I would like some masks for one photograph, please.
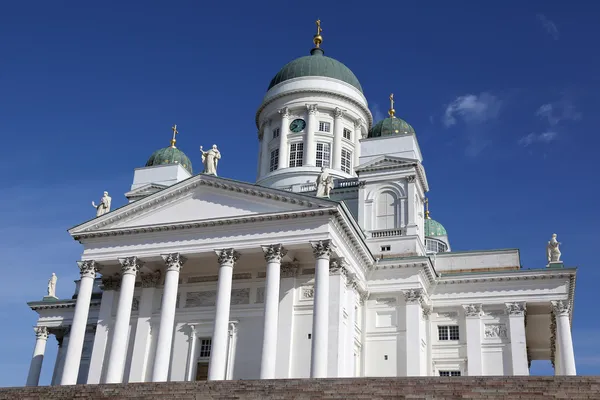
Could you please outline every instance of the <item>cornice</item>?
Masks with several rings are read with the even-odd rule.
[[[70,299],[68,300],[47,302],[49,301],[35,301],[27,303],[30,308],[34,311],[52,309],[60,309],[75,308],[76,303],[76,299]],[[100,306],[100,299],[95,299],[90,302],[90,307],[96,307]]]
[[[480,273],[466,274],[459,276],[443,275],[439,278],[437,283],[441,285],[454,284],[477,283],[483,283],[500,282],[533,280],[558,279],[563,279],[568,278],[573,281],[573,287],[574,285],[574,279],[576,274],[575,270],[554,271],[545,269],[547,270],[543,270],[509,271],[505,274],[500,273],[493,275],[486,275],[482,276]],[[572,290],[574,293],[574,286]]]
[[[425,261],[423,262],[405,263],[393,262],[389,262],[385,259],[379,259],[374,266],[374,270],[388,270],[404,268],[416,268],[421,269],[428,284],[430,286],[435,284],[437,276],[435,271],[430,263]]]
[[[360,166],[355,170],[357,173],[362,172],[373,172],[385,170],[392,170],[401,167],[405,168],[414,167],[420,182],[425,192],[429,192],[429,188],[424,169],[420,161],[403,159],[389,156],[382,156],[381,158],[372,161],[362,166]]]
[[[369,109],[362,104],[351,97],[327,90],[319,89],[296,89],[294,90],[286,91],[270,98],[261,104],[255,115],[255,123],[258,128],[260,126],[259,117],[261,113],[268,105],[281,98],[291,95],[302,93],[322,95],[322,96],[337,99],[341,99],[351,103],[360,109],[366,114],[368,119],[367,124],[368,122],[367,131],[371,128],[374,121]]]

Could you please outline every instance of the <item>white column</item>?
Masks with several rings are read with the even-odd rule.
[[[159,269],[152,273],[140,273],[142,288],[134,339],[131,366],[128,382],[144,382],[146,378],[146,372],[149,362],[151,320],[154,309],[154,300],[156,293],[156,287],[159,282],[162,275]]]
[[[71,327],[69,343],[66,353],[64,367],[60,384],[63,385],[73,385],[77,383],[77,380],[82,353],[83,345],[85,338],[88,317],[91,298],[94,284],[94,280],[97,272],[97,265],[94,260],[78,261],[81,277],[78,295],[76,302],[74,315]]]
[[[405,338],[405,352],[406,356],[405,363],[407,376],[422,376],[423,358],[421,346],[422,337],[421,310],[421,304],[424,299],[424,293],[422,289],[412,289],[403,291],[405,302],[405,325],[406,329]]]
[[[332,156],[332,167],[334,170],[341,171],[341,159],[342,143],[343,131],[342,118],[344,111],[337,107],[334,111],[333,141]]]
[[[280,283],[280,274],[281,260],[288,251],[280,244],[266,246],[262,246],[266,262],[266,279],[264,301],[264,324],[261,361],[260,379],[274,379],[276,371],[277,340],[278,334],[278,318]]]
[[[29,371],[26,383],[26,386],[38,386],[47,341],[48,337],[48,328],[44,326],[35,326],[34,330],[36,334],[36,340]]]
[[[571,306],[568,300],[551,301],[556,321],[557,334],[560,359],[560,364],[561,372],[565,375],[576,375],[576,369],[570,323],[570,308]]]
[[[481,328],[481,317],[482,309],[481,304],[471,304],[467,305],[462,305],[465,311],[466,321],[467,354],[467,376],[483,376],[481,340],[482,335]]]
[[[87,382],[89,384],[97,384],[101,383],[102,377],[102,373],[107,362],[107,347],[109,330],[112,323],[112,316],[113,304],[116,293],[121,283],[117,276],[108,276],[102,275],[102,290],[103,290],[93,346]]]
[[[163,291],[159,329],[152,375],[152,382],[163,382],[168,380],[168,376],[171,354],[175,314],[176,310],[177,294],[179,283],[179,274],[182,267],[187,259],[179,253],[162,254],[161,256],[166,264],[166,271]]]
[[[408,208],[407,235],[417,235],[416,215],[419,211],[416,207],[416,178],[414,175],[407,177],[407,200]]]
[[[293,350],[291,340],[293,336],[294,293],[296,282],[295,278],[298,272],[298,265],[295,263],[282,263],[281,268],[280,297],[278,323],[278,335],[276,365],[276,378],[281,379],[290,378],[293,359]]]
[[[228,329],[230,310],[231,295],[233,268],[235,263],[239,258],[239,253],[230,248],[226,249],[215,250],[220,265],[218,275],[215,316],[210,360],[209,367],[208,380],[224,380],[226,376],[228,337]]]
[[[344,315],[345,297],[345,277],[347,274],[346,261],[342,258],[330,259],[329,272],[330,272],[329,281],[328,338],[327,378],[344,377],[345,357],[346,353],[344,348],[345,342]]]
[[[289,159],[288,152],[289,154],[288,141],[289,127],[290,123],[289,119],[290,115],[288,107],[284,107],[278,111],[281,116],[281,125],[279,141],[279,154],[278,169],[283,169],[288,167],[289,163]]]
[[[119,296],[111,346],[109,354],[106,383],[121,383],[123,380],[123,376],[128,344],[128,336],[130,324],[131,311],[135,286],[136,275],[143,263],[135,255],[134,257],[120,258],[122,279],[121,280],[121,288]]]
[[[313,312],[312,340],[311,355],[311,378],[323,378],[327,377],[328,341],[328,324],[329,320],[328,316],[329,298],[329,266],[330,256],[334,249],[333,243],[329,239],[320,241],[310,242],[316,259],[315,274],[315,282]]]
[[[505,304],[509,320],[510,347],[511,351],[512,375],[529,375],[529,370],[527,356],[526,340],[525,321],[525,315],[526,303],[507,303]]]
[[[430,315],[431,317],[432,307],[430,306],[424,306],[422,311],[425,325],[425,330],[424,334],[426,339],[426,350],[424,360],[425,364],[424,371],[424,376],[433,376],[432,353],[432,343],[431,322]]]
[[[346,300],[345,300],[347,316],[347,325],[344,350],[346,356],[344,360],[345,365],[344,374],[345,377],[355,377],[355,367],[356,361],[354,357],[355,341],[355,334],[356,316],[355,309],[357,300],[356,287],[356,276],[350,276],[346,282]]]
[[[263,176],[270,172],[270,160],[269,143],[271,139],[271,131],[270,126],[271,120],[267,118],[263,123],[261,128],[260,141],[260,150],[259,169],[258,178]]]
[[[51,385],[56,385],[60,383],[63,369],[66,350],[68,346],[68,335],[70,331],[70,326],[62,326],[60,327],[56,327],[51,329],[50,333],[55,335],[55,337],[58,343],[58,349],[57,353],[51,381]]]
[[[190,332],[189,343],[188,359],[186,375],[186,381],[195,381],[193,374],[195,369],[196,359],[196,352],[197,338],[198,340],[197,334],[196,325],[191,324],[193,325],[189,325]]]
[[[317,104],[307,104],[308,116],[307,126],[305,132],[306,138],[305,142],[304,155],[304,166],[315,166],[316,162],[316,155],[315,132],[318,128],[317,115],[318,111]]]
[[[353,168],[359,167],[360,161],[361,149],[360,144],[360,140],[362,137],[362,126],[364,121],[360,118],[354,122],[354,135],[353,139],[354,143],[354,157]]]

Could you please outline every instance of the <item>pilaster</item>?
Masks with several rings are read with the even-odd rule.
[[[334,170],[341,171],[341,161],[342,143],[343,131],[342,118],[345,110],[336,107],[334,111],[334,122],[333,131],[334,135],[333,138],[332,161],[333,165],[332,167]]]
[[[406,319],[405,324],[406,329],[405,336],[406,372],[407,376],[421,376],[424,364],[424,350],[422,344],[423,332],[421,318],[421,306],[425,299],[425,292],[421,289],[411,289],[403,291],[406,309],[405,314]]]
[[[466,321],[467,353],[467,366],[468,376],[479,376],[483,375],[482,355],[481,341],[482,343],[482,324],[481,322],[482,308],[481,304],[468,304],[463,306]]]
[[[529,375],[526,342],[525,320],[526,304],[522,302],[514,302],[512,303],[506,303],[505,305],[509,320],[509,327],[511,356],[512,372],[513,375]]]
[[[305,166],[315,166],[316,162],[316,153],[315,136],[315,132],[317,129],[318,121],[317,123],[318,108],[318,104],[307,104],[307,112],[308,116],[307,120],[307,126],[305,132],[305,136],[304,163]]]
[[[344,328],[344,309],[345,303],[347,271],[346,262],[343,258],[335,258],[330,260],[329,267],[329,303],[328,340],[329,344],[328,349],[328,371],[327,375],[329,378],[342,377],[345,375],[344,367],[346,363],[345,339],[347,334]]]
[[[281,116],[281,125],[279,141],[279,154],[278,169],[283,169],[288,167],[289,161],[288,137],[289,133],[289,128],[290,120],[289,122],[290,113],[288,107],[284,107],[278,111]]]

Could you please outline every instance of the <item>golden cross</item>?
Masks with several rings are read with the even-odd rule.
[[[317,21],[316,19],[317,31],[317,35],[321,35],[320,34],[322,31],[321,26],[321,22],[319,18]]]
[[[390,109],[388,113],[391,118],[393,118],[395,117],[394,102],[394,95],[392,92],[389,97],[391,106],[390,105]]]
[[[425,216],[428,220],[430,218],[429,215],[429,211],[428,202],[429,204],[428,198],[425,198],[424,203],[425,203],[425,207],[426,211],[425,212]]]
[[[171,128],[173,132],[173,136],[171,142],[171,146],[175,147],[174,146],[176,142],[176,136],[179,132],[177,130],[177,126],[175,123],[174,126]]]

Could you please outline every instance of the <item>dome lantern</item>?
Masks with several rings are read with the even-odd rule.
[[[146,163],[146,167],[170,164],[179,164],[191,174],[193,174],[192,164],[188,157],[180,150],[175,146],[176,140],[176,135],[178,134],[177,125],[175,125],[170,129],[174,132],[170,142],[170,146],[157,150],[151,155]]]

